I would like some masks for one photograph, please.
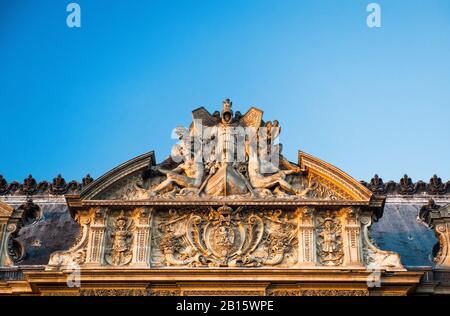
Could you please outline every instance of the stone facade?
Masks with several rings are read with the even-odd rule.
[[[391,182],[386,184],[377,176],[368,183],[358,182],[337,168],[311,155],[299,151],[297,163],[288,161],[281,153],[281,145],[275,142],[280,130],[278,121],[263,121],[261,109],[252,108],[243,115],[239,112],[233,113],[231,101],[225,100],[222,111],[211,114],[203,107],[192,111],[193,124],[187,129],[177,129],[180,141],[175,148],[177,154],[157,164],[153,151],[135,158],[113,169],[95,181],[88,175],[81,183],[73,181],[68,183],[59,175],[50,183],[38,183],[30,176],[21,184],[0,178],[1,209],[0,218],[0,294],[72,295],[368,295],[405,295],[415,293],[434,293],[433,282],[446,277],[448,234],[446,211],[427,213],[420,218],[437,231],[440,247],[434,261],[426,257],[434,237],[426,226],[417,220],[420,203],[429,196],[434,196],[443,204],[448,200],[448,185],[435,176],[427,183],[413,183],[406,175],[398,184]],[[407,245],[411,237],[416,241],[417,252]],[[402,259],[409,255],[417,260],[408,259],[415,267],[408,266]],[[441,284],[438,291],[445,292],[447,288]],[[423,279],[426,275],[428,284],[424,286]],[[394,226],[404,225],[405,231]]]

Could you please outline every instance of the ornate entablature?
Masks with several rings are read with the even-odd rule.
[[[137,157],[116,167],[94,181],[89,175],[82,183],[66,182],[60,175],[50,183],[39,184],[30,176],[23,184],[7,182],[0,177],[0,194],[14,195],[24,191],[28,196],[41,194],[64,195],[71,215],[80,226],[80,234],[71,247],[52,253],[44,270],[23,270],[29,291],[38,291],[43,295],[63,294],[72,295],[366,295],[374,293],[406,294],[418,283],[422,272],[406,271],[397,253],[380,249],[371,241],[370,226],[383,215],[385,196],[373,189],[380,183],[373,180],[371,186],[359,182],[332,165],[304,152],[299,152],[297,162],[292,162],[285,158],[278,140],[280,125],[278,121],[263,121],[263,111],[253,107],[244,114],[232,112],[231,101],[225,100],[222,111],[211,114],[203,107],[192,111],[192,124],[187,128],[177,128],[175,132],[179,139],[170,157],[157,164],[153,151]],[[20,256],[19,245],[13,246],[17,229],[39,217],[39,212],[32,208],[31,202],[15,210],[6,206],[0,217],[4,223],[18,222],[6,232],[3,225],[3,259],[2,266],[13,266]],[[66,286],[74,276],[81,281],[81,288]],[[377,288],[371,288],[373,282]]]
[[[280,130],[278,121],[263,121],[263,111],[253,107],[243,115],[238,112],[233,114],[230,100],[225,100],[222,111],[211,114],[203,107],[192,111],[193,122],[188,129],[177,128],[180,142],[174,147],[175,154],[158,164],[152,151],[119,166],[85,187],[79,195],[66,195],[71,214],[83,226],[77,243],[70,249],[52,254],[47,270],[58,270],[75,263],[82,268],[138,267],[143,268],[173,268],[322,269],[348,268],[359,269],[376,268],[381,270],[404,271],[398,254],[378,249],[370,239],[369,228],[382,214],[385,197],[375,195],[363,185],[332,165],[300,151],[297,163],[290,162],[282,154],[277,139]]]

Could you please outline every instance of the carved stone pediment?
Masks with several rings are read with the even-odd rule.
[[[49,283],[64,289],[65,293],[84,295],[362,295],[368,295],[376,274],[383,277],[377,280],[391,288],[393,282],[400,282],[396,287],[411,286],[417,283],[404,268],[397,253],[379,249],[370,238],[370,226],[382,216],[385,197],[373,193],[366,187],[336,167],[307,153],[299,152],[297,162],[292,162],[284,157],[277,139],[280,132],[280,122],[263,120],[263,111],[253,107],[243,114],[233,112],[231,101],[225,100],[221,111],[210,113],[204,107],[192,111],[192,122],[188,128],[176,128],[175,133],[179,139],[169,158],[157,163],[154,152],[143,154],[116,167],[94,181],[88,176],[79,195],[65,194],[71,216],[81,227],[79,236],[71,247],[52,254],[45,270],[27,274],[27,280],[32,280],[34,289],[40,287],[42,293],[51,293]],[[70,184],[57,176],[49,186],[54,194],[62,194]],[[33,208],[29,208],[20,219],[30,223],[39,213]],[[26,188],[32,191],[37,187],[35,181],[29,177]],[[70,280],[81,282],[81,288],[67,288]],[[16,226],[9,226],[7,241],[12,239]],[[0,215],[11,216],[10,210],[0,208]],[[3,237],[2,262],[5,266],[4,254],[7,247]],[[6,265],[15,263],[10,259]]]
[[[236,282],[237,286],[219,292],[209,284],[237,271],[258,272],[262,288],[252,292],[265,293],[271,275],[289,273],[328,273],[321,282],[328,282],[345,270],[357,274],[362,295],[368,294],[365,277],[373,271],[405,271],[398,254],[376,248],[370,237],[370,225],[382,216],[385,197],[377,195],[336,167],[304,152],[299,152],[297,163],[288,161],[281,153],[281,146],[276,140],[280,132],[278,121],[263,121],[263,111],[253,107],[244,114],[232,112],[231,101],[225,100],[222,111],[211,114],[204,108],[193,110],[190,128],[176,128],[175,133],[180,137],[170,158],[157,164],[153,151],[135,158],[113,169],[93,182],[86,185],[80,195],[65,195],[71,214],[82,228],[76,243],[69,249],[53,253],[46,268],[48,273],[64,273],[73,269],[97,272],[81,273],[81,277],[98,273],[144,271],[156,279],[149,290],[152,295],[164,294],[245,293],[235,289],[241,285],[242,277],[225,283]],[[273,287],[273,296],[287,291],[296,295],[329,295],[335,293],[353,293],[345,287],[337,289],[309,288],[284,284],[281,288]],[[201,286],[182,289],[179,282],[190,281],[189,272],[203,273],[199,280],[207,282]],[[244,135],[233,132],[245,130]],[[162,274],[168,277],[160,279]]]
[[[263,111],[253,107],[242,116],[239,111],[233,114],[231,101],[225,100],[222,112],[217,111],[211,114],[203,107],[192,111],[192,123],[189,128],[177,128],[175,132],[179,138],[179,142],[175,145],[169,158],[157,164],[153,151],[137,157],[117,167],[95,181],[86,186],[80,195],[80,200],[169,201],[216,201],[241,200],[306,201],[310,200],[331,201],[369,201],[373,197],[370,190],[334,166],[303,152],[299,152],[297,163],[288,161],[281,153],[282,146],[277,142],[281,129],[278,121],[263,121]]]
[[[205,267],[269,267],[284,268],[305,267],[322,268],[342,266],[362,267],[371,264],[387,266],[391,269],[403,269],[394,254],[381,251],[372,244],[366,228],[382,214],[384,198],[375,196],[364,186],[334,166],[303,152],[299,152],[297,163],[290,162],[281,153],[281,145],[276,143],[280,130],[278,121],[263,121],[263,111],[253,107],[242,116],[239,112],[233,113],[231,101],[225,100],[222,111],[211,114],[204,108],[193,110],[191,127],[175,129],[180,141],[174,148],[175,154],[157,165],[153,151],[135,158],[117,167],[86,186],[79,196],[66,195],[71,213],[84,229],[77,244],[67,251],[54,254],[49,266],[63,266],[73,263],[90,266]]]

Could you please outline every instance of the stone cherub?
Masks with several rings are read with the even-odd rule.
[[[189,134],[187,130],[179,128],[175,131],[180,139],[180,144],[176,150],[182,161],[178,166],[171,170],[167,170],[157,166],[153,168],[166,176],[166,179],[150,190],[150,195],[155,195],[165,190],[173,189],[174,185],[181,187],[184,192],[197,189],[201,186],[205,172],[200,150],[194,146],[194,155],[190,154],[192,153]]]
[[[304,196],[313,188],[308,188],[301,190],[294,188],[286,179],[287,175],[301,172],[301,168],[297,167],[284,170],[280,170],[270,173],[261,173],[261,160],[258,156],[258,152],[255,145],[252,144],[248,141],[246,141],[246,153],[248,156],[248,174],[251,185],[256,189],[262,190],[274,188],[278,186],[283,190],[294,195]]]
[[[166,175],[168,179],[166,179],[151,190],[150,194],[154,195],[167,189],[173,188],[174,183],[175,184],[184,189],[196,189],[200,187],[202,183],[204,172],[204,167],[202,162],[196,162],[194,158],[182,163],[173,170],[165,170],[161,168],[157,168],[158,171]]]

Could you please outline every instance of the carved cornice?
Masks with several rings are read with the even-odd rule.
[[[202,294],[211,295],[250,295],[247,291],[255,291],[252,295],[270,295],[366,295],[374,290],[381,294],[386,293],[391,295],[394,289],[398,295],[405,295],[418,284],[424,272],[397,272],[381,275],[381,287],[374,289],[367,288],[367,279],[370,273],[366,271],[317,270],[263,269],[154,269],[132,269],[120,270],[119,274],[116,269],[99,269],[85,270],[80,274],[81,288],[67,288],[67,277],[72,271],[62,272],[30,270],[23,272],[26,278],[15,283],[4,283],[5,287],[0,287],[0,293],[32,294],[49,295],[149,295],[186,295],[191,294],[198,295]],[[249,282],[253,286],[246,286]],[[331,279],[333,284],[329,283]]]
[[[408,175],[404,175],[398,182],[390,181],[386,183],[376,174],[369,182],[361,181],[362,184],[375,194],[390,195],[397,195],[410,196],[422,194],[437,196],[442,195],[450,195],[450,181],[443,182],[441,178],[436,175],[430,178],[428,183],[420,180],[414,183]]]
[[[83,269],[80,275],[81,280],[81,284],[88,281],[96,283],[103,282],[117,284],[121,282],[136,283],[151,282],[149,283],[166,282],[170,279],[176,282],[194,282],[200,280],[203,282],[223,282],[226,274],[226,282],[293,282],[297,283],[320,282],[329,282],[332,278],[333,282],[342,284],[347,283],[360,282],[365,284],[372,271],[361,269],[344,270],[340,268],[307,269],[251,268],[228,269],[214,268],[203,269],[193,268],[157,268],[147,269],[135,268],[121,269],[119,274],[117,269],[113,267],[104,267],[100,268],[91,268]],[[52,282],[56,283],[60,282],[65,284],[67,280],[66,275],[74,271],[69,269],[65,271],[23,271],[26,278],[30,282],[34,284],[48,284]],[[389,285],[398,284],[411,285],[419,283],[424,272],[418,271],[394,271],[386,274],[382,273],[382,283]]]
[[[144,170],[148,165],[148,160],[140,161],[139,165],[130,170],[123,167],[136,163],[135,159],[144,158],[154,154],[152,152],[136,158],[112,170],[100,178],[96,182],[88,173],[80,182],[74,181],[66,182],[64,178],[60,175],[54,178],[52,182],[45,181],[37,182],[31,174],[21,183],[17,181],[9,182],[0,174],[0,196],[41,195],[64,195],[68,194],[75,195],[83,192],[86,196],[92,191],[99,192],[99,188],[93,189],[97,185],[103,189],[114,182],[112,179],[106,180],[112,174],[116,174],[116,180],[138,170]],[[393,181],[384,182],[382,178],[376,175],[368,182],[361,180],[360,185],[377,195],[396,195],[411,196],[424,194],[434,196],[439,196],[450,195],[450,180],[444,183],[441,178],[435,175],[427,182],[421,181],[414,182],[406,175],[397,182]],[[362,188],[357,185],[353,190],[356,192]],[[370,197],[367,193],[361,192],[361,196]],[[305,158],[306,153],[301,153]],[[342,179],[338,182],[343,183]]]
[[[92,177],[88,174],[83,178],[81,182],[73,181],[67,182],[61,175],[57,175],[52,182],[43,181],[37,182],[31,174],[21,183],[14,181],[8,183],[4,177],[0,174],[0,195],[9,195],[18,196],[23,195],[27,196],[36,195],[56,195],[75,194],[81,192],[83,188],[87,186],[93,181]]]
[[[80,195],[66,195],[66,200],[73,217],[76,211],[93,207],[109,207],[115,209],[132,209],[140,206],[179,207],[202,206],[221,206],[225,204],[231,206],[240,206],[244,205],[249,206],[293,208],[300,206],[313,206],[331,208],[336,208],[344,206],[353,206],[382,207],[384,204],[384,197],[378,197],[369,201],[333,200],[303,200],[263,199],[218,199],[214,200],[209,198],[205,198],[201,199],[191,198],[172,200],[159,199],[149,200],[138,200],[134,201],[122,200],[81,200]]]

